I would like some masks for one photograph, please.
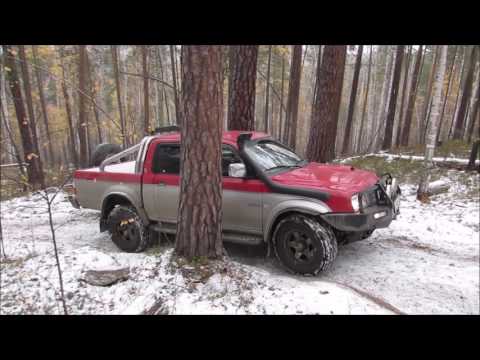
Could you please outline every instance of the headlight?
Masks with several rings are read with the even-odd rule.
[[[352,207],[355,212],[358,212],[360,209],[359,198],[358,194],[356,194],[351,197],[351,201]]]

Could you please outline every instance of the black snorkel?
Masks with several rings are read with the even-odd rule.
[[[247,168],[253,169],[258,178],[271,190],[276,193],[294,195],[314,198],[323,201],[327,201],[330,197],[329,193],[316,190],[294,187],[278,184],[271,180],[265,173],[249,156],[245,150],[246,147],[253,145],[257,142],[252,140],[251,141],[252,133],[241,133],[237,139],[237,144],[239,151],[241,157],[245,163]]]

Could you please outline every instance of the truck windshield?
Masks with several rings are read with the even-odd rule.
[[[294,168],[303,166],[306,162],[296,154],[280,144],[270,141],[262,141],[250,147],[246,147],[245,150],[251,159],[264,171],[283,168]]]

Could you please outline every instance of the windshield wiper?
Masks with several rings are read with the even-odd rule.
[[[294,165],[280,165],[270,168],[269,168],[264,171],[268,171],[282,168],[300,168],[303,166],[296,164]]]

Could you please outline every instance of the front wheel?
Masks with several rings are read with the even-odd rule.
[[[293,273],[305,275],[317,275],[319,272],[327,270],[332,264],[337,254],[337,241],[334,233],[328,225],[324,225],[314,218],[300,214],[295,214],[286,217],[280,221],[275,230],[273,236],[273,241],[276,257],[287,270]]]
[[[141,252],[147,248],[150,243],[151,238],[150,233],[143,222],[135,209],[131,206],[119,205],[111,211],[108,217],[108,223],[111,234],[112,240],[118,248],[126,252]]]

